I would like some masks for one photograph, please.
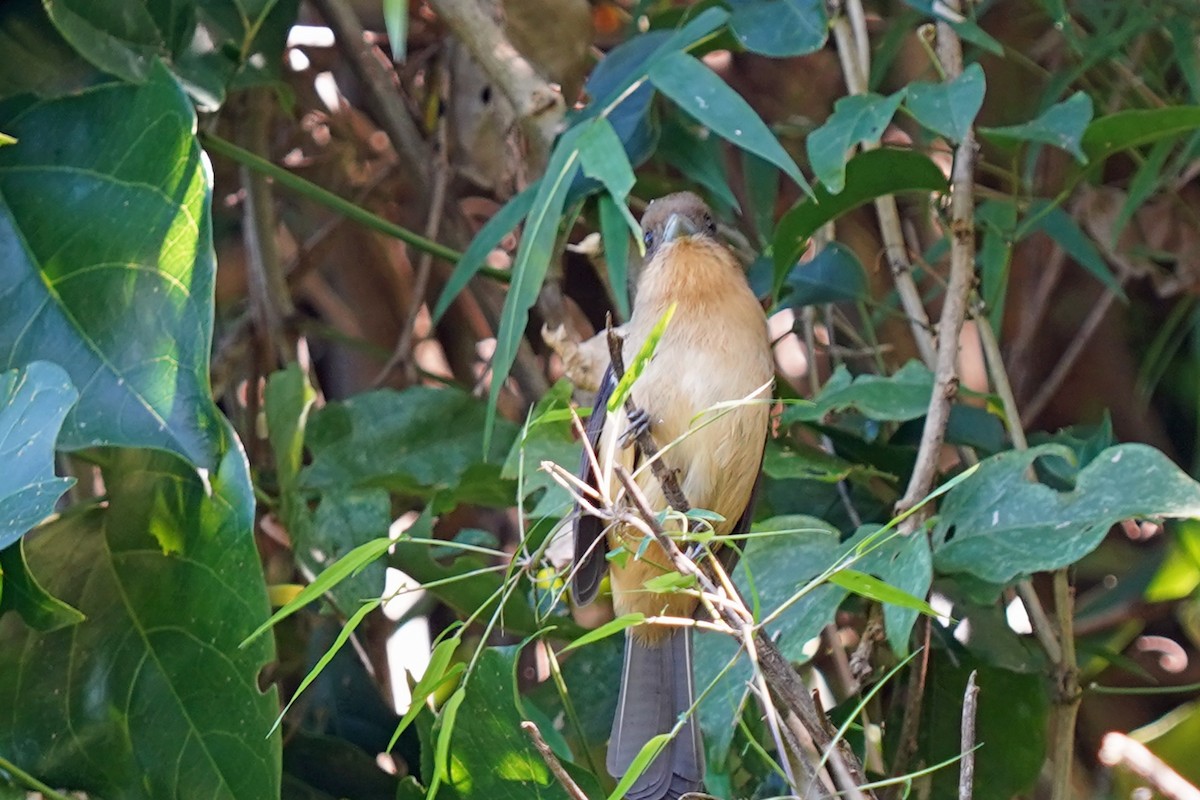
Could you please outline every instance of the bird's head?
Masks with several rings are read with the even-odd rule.
[[[665,248],[681,241],[705,239],[716,244],[716,224],[711,210],[697,195],[686,191],[668,195],[651,202],[643,215],[641,223],[648,261]]]

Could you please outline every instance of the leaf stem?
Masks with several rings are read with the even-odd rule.
[[[51,800],[73,800],[70,797],[53,789],[32,775],[21,769],[6,759],[0,756],[0,771],[7,772],[17,780],[32,789],[40,793]]]

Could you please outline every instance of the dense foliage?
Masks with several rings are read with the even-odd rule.
[[[603,762],[624,628],[642,621],[570,606],[557,535],[573,501],[555,463],[572,472],[581,454],[571,409],[588,403],[602,359],[604,315],[627,319],[639,257],[636,215],[653,196],[688,187],[709,199],[771,317],[778,365],[775,418],[755,525],[732,575],[752,618],[814,689],[877,792],[959,797],[960,760],[973,760],[975,798],[1118,796],[1174,778],[1198,784],[1200,645],[1200,336],[1200,25],[1190,0],[937,2],[469,0],[7,0],[0,10],[0,796],[82,792],[99,798],[517,798],[613,795]],[[706,738],[709,792],[722,798],[802,793],[759,662],[727,630],[697,633],[698,716]],[[972,674],[980,692],[973,724],[963,723],[964,691]],[[542,755],[522,722],[535,724],[554,756]],[[1136,767],[1142,743],[1162,761]]]

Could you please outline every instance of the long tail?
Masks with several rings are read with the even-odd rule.
[[[678,627],[653,644],[647,645],[627,631],[624,667],[617,710],[614,718],[606,765],[610,774],[618,779],[625,774],[641,749],[651,738],[671,731],[681,714],[689,709],[694,698],[692,667],[692,631]],[[704,759],[699,729],[693,717],[689,717],[678,733],[643,772],[626,794],[627,800],[674,800],[689,791],[697,791],[703,785]]]

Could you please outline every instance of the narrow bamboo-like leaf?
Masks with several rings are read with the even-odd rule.
[[[438,733],[435,750],[435,762],[437,773],[437,779],[440,781],[449,779],[449,752],[454,726],[459,708],[466,698],[466,686],[460,686],[444,705],[441,711],[440,729]]]
[[[851,569],[842,569],[830,576],[829,581],[853,593],[872,600],[915,610],[932,617],[936,617],[937,613],[927,602],[903,590],[893,586],[871,575]]]
[[[299,685],[289,701],[276,719],[268,734],[273,733],[280,724],[290,708],[306,689],[319,675],[345,644],[366,616],[382,604],[382,599],[376,599],[363,604],[346,622],[329,648],[320,658]]]
[[[667,593],[696,587],[697,581],[695,575],[686,575],[674,572],[668,572],[650,579],[644,582],[644,589],[651,592],[660,593]]]
[[[600,626],[577,638],[559,652],[564,653],[591,644],[644,622],[646,618],[644,614],[637,612],[618,617],[605,624]]]
[[[582,130],[577,126],[567,131],[556,144],[545,173],[540,181],[527,218],[525,232],[512,269],[512,278],[502,311],[491,366],[492,373],[484,437],[484,450],[489,448],[500,390],[509,373],[524,335],[529,311],[536,300],[551,261],[555,256],[554,247],[567,193],[580,166],[578,144]]]
[[[700,61],[682,52],[673,52],[659,59],[649,71],[649,80],[683,110],[726,140],[775,164],[811,196],[811,189],[793,160],[759,116],[740,95]]]
[[[983,69],[978,63],[972,63],[955,79],[941,83],[915,82],[909,85],[905,106],[922,125],[956,143],[961,142],[973,123],[983,103],[986,85]]]
[[[391,750],[404,730],[415,720],[430,695],[448,681],[465,670],[465,664],[459,663],[451,666],[450,661],[461,642],[460,636],[456,635],[441,641],[431,652],[429,661],[422,676],[411,690],[410,706],[398,724],[389,743],[387,750]]]
[[[1031,230],[1038,230],[1049,236],[1069,255],[1105,286],[1119,297],[1125,300],[1125,293],[1109,265],[1096,246],[1068,213],[1058,206],[1049,206],[1044,202],[1038,202],[1030,206],[1029,218],[1036,220]]]
[[[382,0],[382,5],[385,27],[388,37],[394,61],[402,62],[406,59],[408,27],[408,13],[409,5],[408,0]]]
[[[240,643],[239,647],[244,648],[277,623],[318,598],[345,579],[361,570],[385,553],[392,544],[392,539],[383,537],[363,544],[355,548],[324,571],[289,603],[279,610]]]
[[[450,304],[484,265],[486,257],[500,242],[511,231],[526,217],[533,204],[540,182],[535,182],[511,199],[481,228],[456,264],[454,269],[435,305],[432,317],[435,324],[441,319]]]
[[[816,175],[832,194],[837,194],[844,188],[847,153],[850,148],[862,142],[878,141],[891,121],[907,90],[903,89],[887,97],[872,93],[843,97],[836,102],[833,114],[807,137],[806,144],[810,162]]]
[[[1056,147],[1072,154],[1080,164],[1087,164],[1089,159],[1081,147],[1081,140],[1093,117],[1093,104],[1091,98],[1081,90],[1064,101],[1051,106],[1036,118],[1026,123],[1011,126],[980,128],[981,132],[995,139],[1038,142]]]
[[[610,194],[604,193],[598,199],[598,208],[605,260],[613,299],[616,305],[619,318],[623,321],[628,320],[631,312],[628,269],[629,257],[629,229],[624,213]]]
[[[670,733],[664,733],[651,738],[641,749],[607,800],[621,800],[629,789],[650,763],[670,741],[672,737]]]
[[[584,174],[602,182],[615,199],[623,200],[634,186],[636,179],[620,139],[607,119],[600,117],[585,125],[583,132],[579,138],[579,157]]]
[[[1200,106],[1178,106],[1157,109],[1121,111],[1095,120],[1087,127],[1081,141],[1082,150],[1093,164],[1104,160],[1112,154],[1168,137],[1200,128]]]
[[[0,147],[16,144],[18,141],[16,138],[3,132],[0,132]]]
[[[614,413],[623,406],[626,398],[636,381],[649,363],[661,338],[676,311],[676,304],[672,303],[653,328],[631,363],[626,365],[626,371],[609,399],[607,408],[610,413]]]
[[[909,191],[942,192],[947,189],[947,180],[939,168],[925,155],[911,151],[883,148],[856,155],[846,166],[845,190],[834,196],[821,185],[816,186],[816,198],[803,201],[786,213],[779,223],[773,245],[775,262],[775,285],[777,290],[795,263],[807,241],[821,226],[858,206],[884,195]]]

